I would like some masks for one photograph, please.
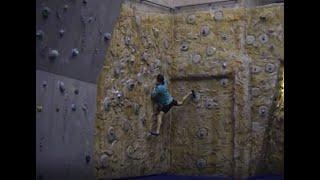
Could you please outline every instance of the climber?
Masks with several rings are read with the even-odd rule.
[[[160,133],[160,127],[162,122],[162,118],[164,114],[168,112],[172,107],[173,106],[180,106],[184,104],[186,99],[187,99],[191,94],[194,99],[195,97],[195,93],[193,89],[192,91],[182,98],[182,101],[177,101],[173,99],[168,90],[167,84],[168,84],[166,80],[164,79],[163,75],[159,74],[157,77],[157,80],[156,85],[151,95],[152,100],[157,103],[157,113],[156,111],[157,119],[157,127],[156,132],[152,132],[152,129],[150,132],[151,135],[158,136]]]

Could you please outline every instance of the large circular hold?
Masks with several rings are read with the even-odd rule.
[[[198,169],[202,169],[206,167],[207,163],[205,159],[198,159],[196,163],[196,165]]]
[[[47,19],[51,11],[49,7],[45,7],[43,8],[41,14],[42,12],[42,17],[46,19],[46,17]]]
[[[78,56],[79,52],[80,51],[76,48],[73,48],[72,51],[72,55],[73,57]]]
[[[182,43],[180,47],[181,51],[187,51],[188,49],[188,44],[186,43]]]
[[[196,16],[193,14],[189,15],[187,17],[187,23],[190,24],[194,24],[196,19]]]
[[[248,35],[246,38],[246,42],[248,45],[252,45],[255,41],[255,37],[252,35]]]
[[[205,36],[209,35],[210,31],[210,28],[207,26],[202,26],[201,29],[201,35],[204,36]]]
[[[207,47],[206,52],[207,56],[213,56],[211,55],[215,54],[216,50],[216,48],[214,47]]]
[[[263,34],[259,36],[259,39],[262,44],[263,44],[267,43],[269,39],[268,40],[268,35],[267,34]]]
[[[269,62],[266,66],[266,69],[265,70],[269,73],[270,73],[274,72],[275,68],[275,65],[270,63]]]
[[[223,11],[219,10],[217,11],[215,11],[214,14],[214,18],[216,21],[220,21],[223,20]]]
[[[197,136],[199,139],[203,139],[208,136],[208,132],[206,128],[199,128],[197,132]]]
[[[200,62],[201,60],[201,56],[199,54],[195,54],[197,55],[194,55],[192,59],[195,64],[196,62],[196,64]]]
[[[218,105],[214,100],[210,99],[206,101],[205,106],[207,109],[211,109],[217,107]]]
[[[108,156],[105,154],[103,154],[100,158],[100,163],[102,168],[106,168],[108,164]]]
[[[116,136],[115,131],[113,127],[110,127],[108,131],[107,138],[109,142],[110,143],[111,143],[116,140]]]
[[[59,52],[58,51],[53,49],[54,50],[50,50],[49,53],[48,57],[50,60],[54,60],[59,56]]]
[[[259,112],[260,116],[265,117],[267,114],[267,107],[265,106],[260,106],[259,108]]]
[[[228,83],[228,79],[225,78],[220,81],[220,82],[223,87],[226,87]]]
[[[251,89],[252,96],[255,97],[259,96],[261,92],[260,88],[256,87],[255,87]]]
[[[109,33],[105,33],[104,36],[104,40],[107,41],[111,39],[111,34]]]

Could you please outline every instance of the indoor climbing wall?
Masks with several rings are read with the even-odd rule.
[[[266,172],[281,173],[283,170],[283,129],[277,127],[281,127],[284,122],[274,117],[281,92],[281,79],[283,71],[284,50],[283,41],[283,6],[270,6],[248,8],[246,12],[248,17],[248,24],[246,32],[246,51],[252,60],[250,66],[251,78],[250,85],[251,83],[252,121],[252,131],[250,159],[250,174],[260,174]],[[272,132],[278,132],[277,138],[272,140]]]
[[[98,178],[104,178],[127,177],[161,173],[167,171],[169,165],[168,158],[169,136],[164,130],[169,129],[169,123],[164,121],[160,137],[156,138],[149,137],[148,133],[153,126],[155,118],[153,115],[154,107],[150,99],[150,95],[156,75],[160,73],[167,73],[164,71],[169,54],[168,51],[171,45],[172,31],[171,16],[168,12],[140,4],[134,3],[129,1],[121,5],[121,12],[112,34],[111,45],[107,54],[102,72],[99,79],[99,83],[97,99],[97,109],[96,126],[97,132],[95,136],[95,173]]]
[[[93,172],[94,167],[93,154],[93,141],[95,126],[94,126],[96,110],[97,79],[103,63],[112,30],[120,11],[121,0],[109,0],[105,1],[95,0],[36,0],[36,25],[35,30],[36,40],[36,97],[36,177],[40,180],[72,179],[85,180],[94,179]]]
[[[92,179],[93,175],[92,170],[94,166],[92,161],[93,153],[93,144],[94,124],[95,108],[96,84],[89,83],[42,71],[37,71],[36,88],[36,101],[37,105],[36,114],[36,157],[37,179]]]
[[[170,172],[180,174],[185,174],[196,175],[200,174],[207,175],[219,175],[232,176],[234,165],[233,158],[234,148],[233,144],[234,136],[234,120],[233,115],[234,109],[234,69],[238,68],[238,63],[242,63],[240,59],[244,9],[232,8],[234,9],[219,9],[203,11],[177,13],[174,18],[174,38],[175,44],[173,61],[169,69],[170,74],[173,84],[171,88],[175,98],[179,98],[192,89],[196,91],[198,96],[196,102],[189,102],[187,105],[173,109],[171,115],[171,160]]]
[[[197,91],[197,95],[196,99],[189,99],[184,106],[172,108],[171,127],[171,173],[192,175],[196,174],[207,175],[225,175],[232,176],[233,148],[233,120],[232,116],[233,108],[233,79],[214,77],[209,78],[176,80],[173,81],[172,90],[173,96],[179,100],[193,88]]]
[[[168,172],[176,174],[232,176],[239,179],[252,175],[271,173],[282,173],[283,119],[283,74],[283,4],[272,5],[250,8],[236,6],[232,8],[210,8],[199,10],[195,8],[189,11],[178,10],[174,13],[126,0],[121,7],[121,13],[110,37],[110,44],[98,82],[97,99],[96,128],[94,151],[95,175],[99,178],[108,178],[138,176]],[[158,73],[164,74],[169,83],[169,88],[175,99],[179,100],[192,89],[196,90],[196,98],[187,100],[185,106],[173,108],[164,118],[159,137],[150,137],[147,132],[155,126],[154,105],[149,97]]]

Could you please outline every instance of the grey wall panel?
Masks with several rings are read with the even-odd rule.
[[[103,35],[104,33],[108,32],[112,33],[114,23],[119,15],[121,0],[107,0],[103,1],[99,0],[91,0],[84,4],[83,1],[64,1],[60,0],[54,1],[43,1],[37,0],[36,6],[36,31],[41,30],[45,33],[42,40],[36,38],[36,53],[37,69],[46,71],[66,76],[88,82],[96,82],[98,74],[102,67],[108,43],[104,40]],[[60,55],[56,60],[52,61],[48,60],[48,53],[50,49],[54,49],[58,50]],[[42,18],[42,10],[47,7],[51,10],[47,18]],[[80,53],[77,57],[72,58],[72,48],[78,48]],[[59,32],[62,28],[65,32],[61,38]],[[64,9],[65,5],[69,8]]]
[[[96,109],[96,85],[91,83],[84,82],[49,73],[42,71],[37,71],[36,96],[36,102],[38,107],[42,107],[42,112],[36,112],[36,155],[37,177],[45,179],[93,179],[93,154],[94,117]],[[65,86],[65,92],[61,93],[59,89],[59,83],[61,80]],[[76,104],[76,110],[72,111],[72,104]],[[86,161],[86,156],[90,156],[89,164]],[[47,86],[43,87],[43,82],[47,82]],[[73,93],[78,89],[78,94]],[[83,110],[83,106],[88,109]]]

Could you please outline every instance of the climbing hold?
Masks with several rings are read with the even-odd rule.
[[[137,82],[140,84],[142,84],[143,80],[143,74],[142,73],[138,73],[137,76]]]
[[[86,164],[89,164],[91,157],[88,155],[87,154],[85,158]]]
[[[57,106],[56,111],[57,112],[61,111],[60,110]]]
[[[42,112],[43,107],[41,106],[37,106],[36,110],[37,108],[37,112]]]
[[[47,81],[43,81],[42,84],[42,85],[44,88],[47,87]]]
[[[275,69],[275,65],[270,63],[268,63],[265,68],[265,70],[269,73],[275,72],[274,71]]]
[[[127,80],[127,87],[129,91],[132,91],[135,85],[132,79],[128,79],[130,80]]]
[[[76,111],[76,106],[77,105],[73,104],[71,106],[72,111]]]
[[[116,136],[115,131],[113,127],[110,127],[108,130],[107,138],[109,143],[111,143],[116,140]]]
[[[77,96],[79,94],[79,90],[77,89],[75,89],[74,92]]]
[[[63,7],[64,11],[68,11],[67,10],[69,7],[67,4],[63,6],[65,7],[64,8]]]
[[[164,39],[163,41],[163,45],[165,49],[168,49],[169,47],[169,43],[167,39]]]
[[[202,169],[206,167],[207,163],[206,160],[202,159],[198,159],[196,162],[196,165],[198,169]]]
[[[105,154],[103,154],[100,158],[100,163],[102,168],[106,168],[108,164],[108,156]]]
[[[105,33],[104,36],[104,40],[107,41],[111,39],[111,34],[109,33]]]
[[[202,26],[201,29],[201,35],[203,36],[207,36],[210,32],[210,28],[207,26]]]
[[[260,106],[259,108],[259,112],[260,116],[265,117],[267,113],[267,107],[265,106]]]
[[[208,109],[216,108],[218,105],[219,104],[212,99],[208,99],[205,104],[205,107]]]
[[[214,14],[214,18],[216,21],[220,21],[223,20],[223,11],[219,10],[217,11],[215,11]]]
[[[216,48],[214,47],[207,47],[206,52],[207,56],[213,56],[211,55],[215,54],[216,50]]]
[[[258,18],[261,20],[259,21],[266,22],[267,18],[265,15],[262,15]]]
[[[260,88],[256,87],[255,87],[251,89],[252,96],[255,97],[259,96],[261,92]]]
[[[146,61],[147,61],[148,55],[146,52],[143,52],[141,56],[141,60]]]
[[[87,104],[85,102],[84,105],[83,103],[81,107],[83,111],[87,111],[88,107],[87,109]]]
[[[125,40],[125,45],[129,46],[131,43],[131,38],[129,36],[125,36],[124,42]]]
[[[135,151],[133,147],[134,146],[129,145],[126,150],[126,153],[129,158],[133,158],[133,155]]]
[[[225,78],[220,81],[220,82],[223,87],[226,87],[228,83],[228,79]]]
[[[246,38],[246,42],[248,45],[252,45],[255,41],[255,37],[252,35],[248,35]]]
[[[192,61],[195,63],[199,63],[201,60],[201,56],[198,54],[194,55],[193,56]]]
[[[224,41],[228,40],[228,35],[226,33],[222,33],[221,36],[222,40]]]
[[[42,17],[46,19],[46,17],[47,19],[51,11],[50,8],[46,7],[45,6],[42,10]]]
[[[199,128],[197,132],[197,136],[199,139],[203,139],[203,138],[207,137],[208,133],[208,132],[206,128]]]
[[[141,20],[140,16],[137,16],[136,14],[135,18],[135,22],[137,26],[140,26],[141,24]]]
[[[122,129],[123,129],[123,131],[127,132],[131,129],[131,125],[128,121],[124,121]]]
[[[259,73],[261,71],[261,67],[254,65],[252,65],[251,68],[251,72],[255,74]]]
[[[59,89],[62,94],[65,90],[64,83],[61,81],[59,81]]]
[[[187,23],[190,24],[194,24],[196,19],[196,16],[193,14],[189,15],[187,17]]]
[[[77,48],[73,48],[72,51],[72,56],[74,57],[78,55],[79,54],[79,50]]]
[[[61,29],[59,32],[59,36],[62,37],[63,36],[65,32],[64,29]]]
[[[134,103],[132,107],[133,107],[133,111],[135,115],[139,115],[140,107],[140,105],[136,103]]]
[[[157,59],[155,59],[155,61],[153,65],[154,65],[154,68],[157,68],[161,67],[161,60]]]
[[[159,29],[158,29],[154,27],[153,26],[152,30],[155,37],[158,37],[159,35]]]
[[[181,51],[187,51],[188,49],[188,44],[185,42],[183,42],[180,47]]]
[[[42,30],[38,30],[36,33],[36,37],[40,40],[42,40],[44,35],[44,32]]]
[[[83,0],[82,2],[85,6],[87,4],[87,0]]]
[[[105,97],[103,104],[104,102],[104,109],[105,111],[109,111],[110,109],[110,101],[108,97]]]
[[[51,50],[50,49],[49,54],[48,56],[50,60],[54,60],[59,56],[59,52],[56,50]]]
[[[130,57],[128,57],[127,62],[132,65],[134,64],[135,60],[135,56],[134,55],[130,55]]]
[[[268,42],[268,35],[267,34],[263,34],[259,36],[259,38],[260,42],[264,44],[264,43]]]
[[[225,62],[224,63],[223,61],[222,66],[224,69],[227,67],[227,63]]]

